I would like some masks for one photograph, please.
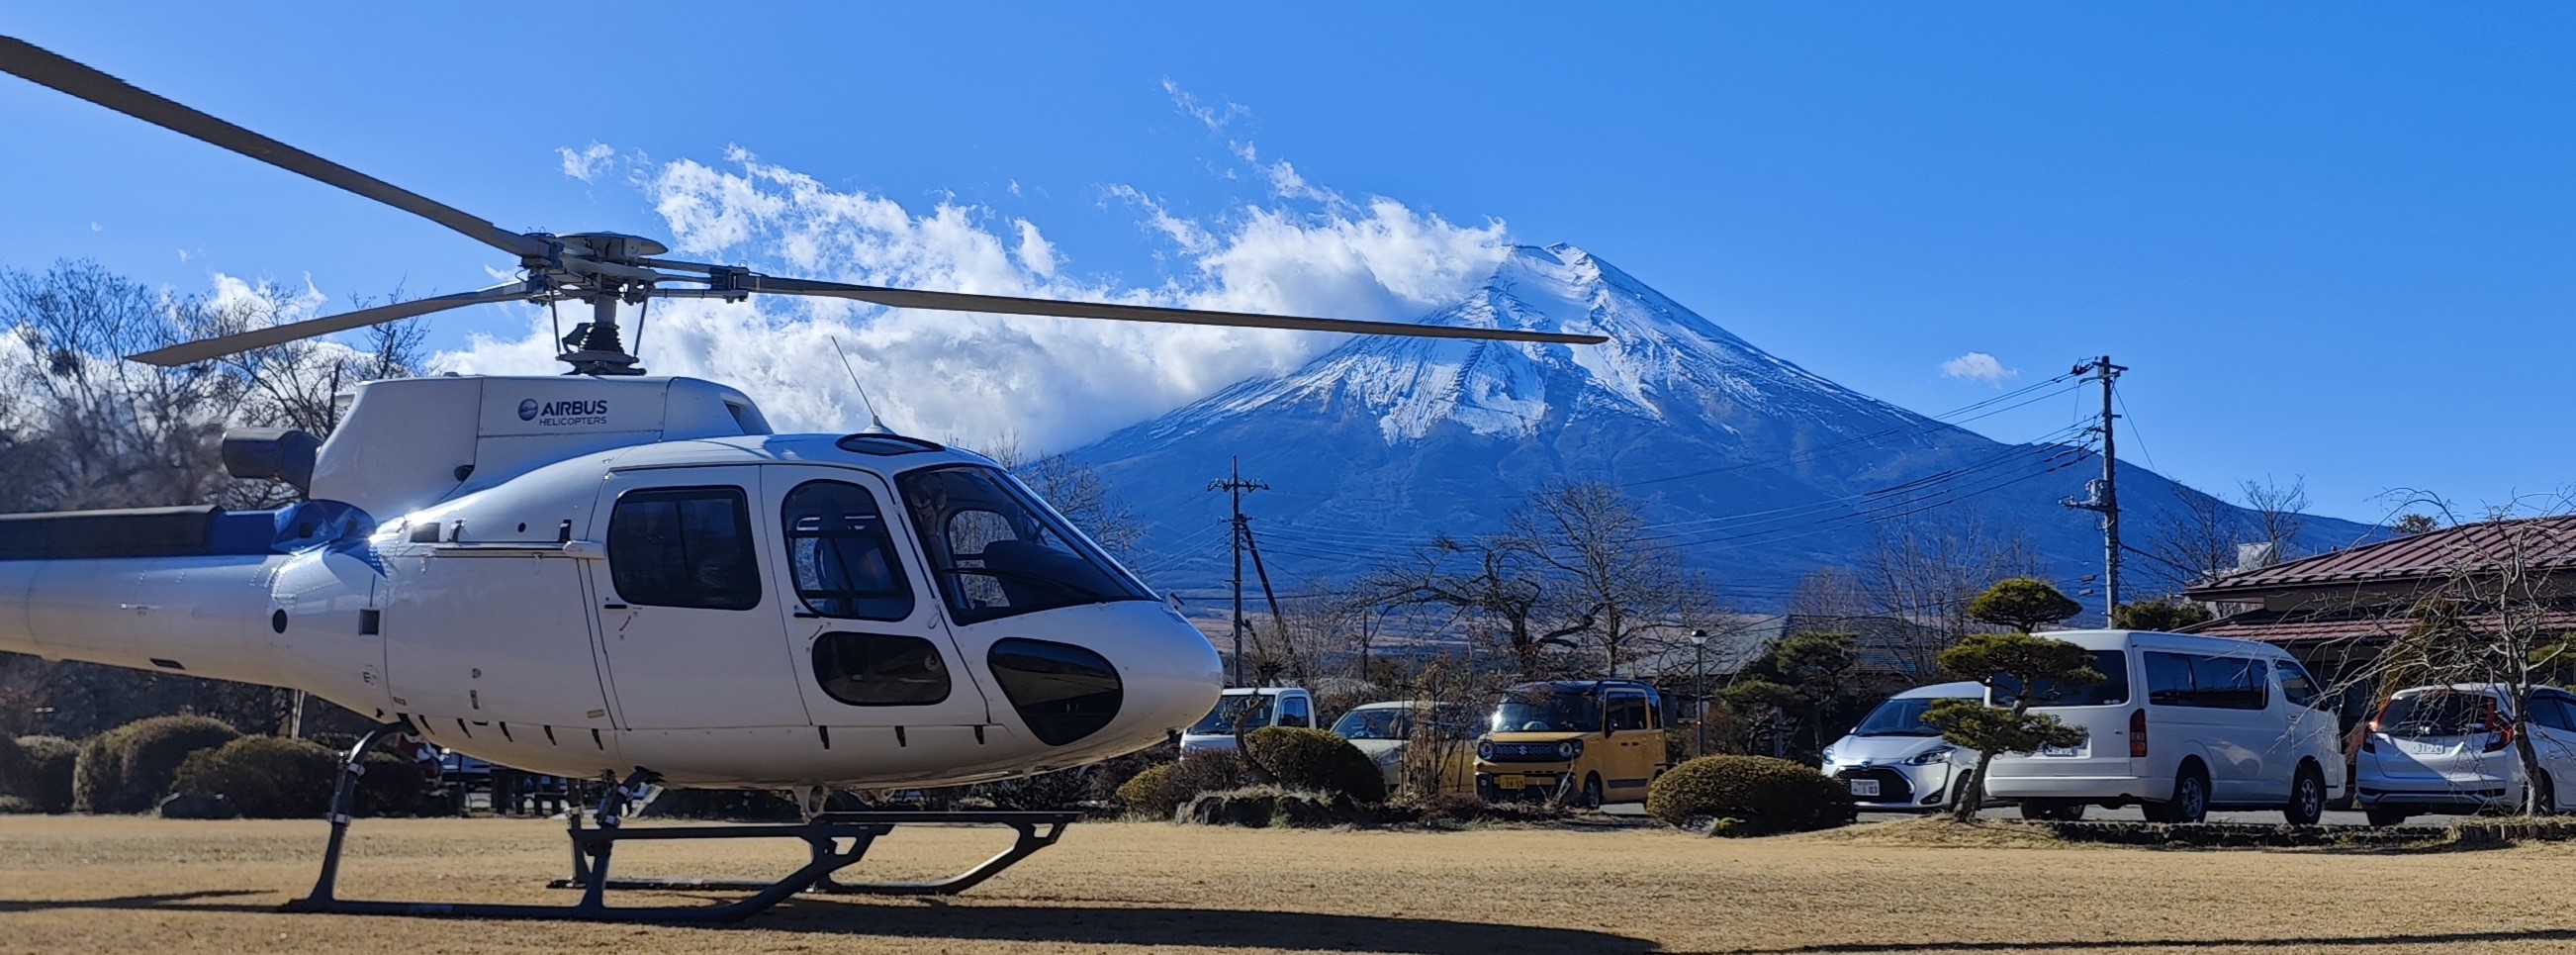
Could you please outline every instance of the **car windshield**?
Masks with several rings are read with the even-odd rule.
[[[1597,699],[1588,688],[1539,686],[1515,688],[1508,692],[1491,717],[1490,732],[1599,732],[1602,727],[1602,713]]]
[[[2375,722],[2378,731],[2393,736],[2408,737],[2469,735],[2488,731],[2493,700],[2482,694],[2455,692],[2431,692],[2411,696],[2397,697],[2387,703]]]
[[[2113,649],[2092,651],[2092,668],[2105,678],[2100,682],[2082,686],[2067,687],[2044,681],[2031,705],[2041,707],[2099,706],[2125,704],[2130,699],[2130,680],[2126,651]],[[2013,706],[2019,690],[2017,680],[1998,674],[1990,685],[1995,706]]]
[[[1915,697],[1889,699],[1873,709],[1852,734],[1861,737],[1898,736],[1928,737],[1941,735],[1941,731],[1924,721],[1924,716],[1932,706],[1946,698]]]
[[[1222,697],[1210,712],[1185,732],[1192,735],[1214,735],[1235,733],[1238,720],[1246,731],[1269,725],[1273,696],[1264,694],[1231,694]]]
[[[899,474],[897,484],[931,564],[931,571],[956,623],[969,624],[1059,607],[1153,598],[1145,588],[1063,523],[1062,518],[995,468],[955,464]]]
[[[1405,739],[1411,734],[1412,715],[1402,708],[1355,709],[1347,713],[1335,724],[1332,731],[1345,739],[1363,740]]]

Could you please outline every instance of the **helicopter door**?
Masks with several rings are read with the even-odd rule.
[[[985,697],[939,619],[936,594],[889,518],[892,494],[878,476],[850,469],[774,466],[763,468],[764,487],[782,535],[774,578],[793,653],[803,672],[799,684],[815,724],[825,726],[978,726],[990,723]]]
[[[600,604],[600,636],[619,715],[628,729],[697,729],[804,726],[809,722],[798,686],[799,678],[760,559],[762,534],[759,469],[749,466],[612,471],[595,514],[607,515],[605,527],[592,529],[604,541],[606,561],[588,563]]]

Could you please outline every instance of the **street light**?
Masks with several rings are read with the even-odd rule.
[[[1707,711],[1706,701],[1704,655],[1706,639],[1706,631],[1694,629],[1691,634],[1690,640],[1694,648],[1694,692],[1696,711],[1694,723],[1695,737],[1694,756],[1705,756],[1705,719]]]

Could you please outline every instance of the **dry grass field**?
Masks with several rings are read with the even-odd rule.
[[[2299,851],[2186,852],[2052,845],[2031,837],[1902,823],[1767,840],[1711,840],[1658,829],[1490,830],[1457,833],[1249,831],[1151,824],[1084,824],[1019,868],[953,901],[802,899],[728,928],[285,915],[271,909],[309,886],[325,829],[320,822],[182,822],[140,818],[0,817],[0,951],[484,952],[597,950],[695,952],[855,951],[968,953],[1193,951],[1485,955],[1518,952],[1940,952],[2177,951],[2528,952],[2576,948],[2576,911],[2522,900],[2551,897],[2576,874],[2576,848],[2549,846],[2405,854]],[[416,900],[565,901],[541,884],[564,867],[564,842],[552,823],[485,820],[363,820],[355,827],[343,896]],[[643,843],[618,850],[624,875],[753,875],[783,870],[797,861],[787,843],[723,847]],[[879,878],[925,878],[979,859],[1007,841],[999,832],[921,829],[888,837],[864,870]]]

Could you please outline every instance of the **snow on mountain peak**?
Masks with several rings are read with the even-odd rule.
[[[1223,418],[1266,408],[1301,407],[1373,416],[1380,435],[1390,445],[1423,439],[1447,423],[1481,436],[1519,438],[1590,418],[1616,416],[1666,424],[1683,418],[1733,431],[1727,420],[1747,413],[1805,413],[1871,430],[1911,415],[1841,387],[1771,356],[1577,246],[1557,245],[1512,247],[1488,278],[1460,301],[1421,318],[1427,324],[1601,334],[1611,341],[1590,346],[1387,337],[1354,338],[1283,377],[1242,382],[1151,426],[1162,437],[1180,437]]]

